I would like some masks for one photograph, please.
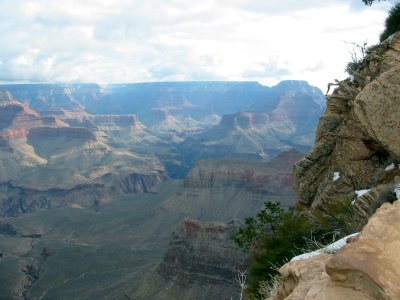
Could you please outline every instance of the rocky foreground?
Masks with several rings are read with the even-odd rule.
[[[283,284],[275,295],[269,299],[376,299],[398,299],[400,292],[400,288],[398,284],[400,261],[399,253],[400,239],[400,225],[398,221],[400,217],[400,202],[396,201],[392,204],[386,203],[372,216],[357,238],[349,238],[347,245],[335,254],[321,254],[308,259],[293,261],[285,265],[279,270],[283,277]]]
[[[295,165],[295,190],[301,204],[312,209],[323,209],[331,201],[340,201],[341,197],[352,197],[355,211],[355,219],[361,232],[358,237],[350,239],[347,244],[335,254],[322,254],[308,259],[289,262],[280,269],[284,282],[272,299],[400,299],[399,279],[400,258],[400,212],[399,191],[400,178],[399,173],[400,149],[399,145],[400,117],[400,33],[397,33],[381,44],[373,48],[368,54],[353,81],[349,80],[339,82],[332,95],[327,95],[327,109],[318,126],[316,144],[312,151]]]

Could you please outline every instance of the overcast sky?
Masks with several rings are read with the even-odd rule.
[[[315,0],[203,0],[199,1],[171,0],[0,0],[0,82],[94,82],[101,83],[196,80],[226,80],[257,81],[269,87],[284,79],[300,79],[324,89],[329,81],[345,78],[344,67],[350,59],[351,42],[372,44],[377,42],[388,10],[394,1],[374,4],[370,7],[364,5],[361,0],[333,0],[329,1]]]

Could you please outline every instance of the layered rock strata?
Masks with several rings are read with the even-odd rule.
[[[237,228],[234,224],[228,224],[217,222],[211,222],[205,223],[189,219],[184,219],[179,230],[174,233],[167,252],[162,262],[158,268],[159,274],[182,284],[186,284],[194,282],[217,284],[228,284],[235,286],[235,278],[237,274],[237,270],[244,270],[247,264],[247,256],[228,238],[234,233]]]

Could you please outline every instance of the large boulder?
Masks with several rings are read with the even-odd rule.
[[[290,261],[279,270],[283,277],[283,282],[279,289],[270,299],[322,299],[326,300],[343,299],[400,299],[400,291],[399,281],[400,275],[400,233],[400,200],[392,204],[386,203],[371,217],[368,223],[357,237],[349,239],[347,244],[335,254],[322,254],[307,259]]]
[[[385,72],[365,87],[356,98],[354,102],[354,112],[361,125],[372,139],[380,144],[378,145],[387,151],[397,159],[400,159],[400,140],[398,136],[400,129],[400,61],[398,66],[394,67]]]
[[[400,288],[399,284],[400,272],[400,221],[400,201],[397,201],[393,204],[385,203],[369,221],[367,225],[363,230],[358,239],[334,255],[327,263],[325,268],[326,272],[330,277],[331,285],[335,287],[357,290],[374,299],[399,299],[400,295]]]

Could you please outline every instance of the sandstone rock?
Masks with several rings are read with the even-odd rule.
[[[365,226],[360,235],[333,255],[321,255],[308,260],[291,262],[282,267],[280,271],[284,277],[284,283],[272,299],[400,299],[399,279],[400,273],[400,241],[400,201],[396,201],[393,205],[385,202],[394,200],[393,188],[398,184],[398,171],[396,163],[391,170],[384,169],[389,163],[400,159],[399,143],[400,121],[399,99],[400,89],[400,32],[388,40],[373,48],[368,54],[363,63],[363,69],[359,71],[355,79],[338,82],[338,86],[332,94],[327,96],[327,110],[320,120],[316,136],[316,143],[312,151],[296,164],[294,170],[294,187],[301,203],[313,209],[323,209],[330,201],[340,201],[340,196],[353,197],[355,219],[358,227]],[[356,198],[354,190],[369,189],[364,195]],[[378,206],[382,207],[373,214]]]
[[[269,299],[333,299],[399,299],[400,293],[399,279],[400,275],[400,222],[400,200],[392,204],[386,203],[373,215],[358,237],[351,239],[344,247],[334,254],[323,254],[304,260],[290,262],[283,266],[280,271],[284,278],[283,283],[277,292]]]
[[[308,207],[317,208],[322,208],[329,202],[342,197],[350,197],[354,195],[353,191],[370,188],[380,182],[379,172],[384,169],[388,160],[395,160],[400,158],[398,132],[400,132],[400,111],[399,107],[400,81],[400,32],[388,40],[373,49],[367,56],[365,60],[365,68],[359,72],[363,82],[349,80],[338,82],[338,86],[331,95],[327,95],[327,110],[320,120],[316,135],[316,142],[313,150],[294,166],[294,188],[300,202]],[[334,182],[333,177],[334,172],[338,172],[341,177]]]
[[[323,287],[328,276],[325,272],[325,262],[332,256],[329,254],[321,254],[306,260],[299,260],[290,262],[281,267],[279,271],[283,277],[283,283],[279,288],[276,293],[269,298],[270,300],[291,299],[295,300],[298,299],[304,299],[311,289],[314,291],[318,291]]]
[[[347,116],[341,116],[325,114],[321,118],[319,126],[317,130],[317,141],[312,151],[301,160],[295,164],[294,171],[294,185],[295,191],[302,203],[308,206],[321,207],[333,198],[338,198],[341,196],[349,196],[356,190],[366,188],[371,186],[373,182],[375,171],[378,167],[384,167],[380,161],[378,152],[370,148],[364,141],[367,137],[356,122]],[[333,176],[334,172],[339,172],[340,176],[338,180],[334,181]]]
[[[385,202],[394,201],[395,199],[395,195],[393,192],[394,188],[393,184],[378,184],[372,188],[367,192],[361,196],[358,197],[353,200],[354,213],[355,215],[354,219],[358,225],[359,228],[362,228],[366,223],[369,218],[375,211],[378,208]]]
[[[399,279],[400,275],[400,224],[398,221],[400,218],[400,201],[396,201],[393,205],[386,202],[370,219],[357,240],[345,247],[331,258],[326,265],[326,271],[335,286],[342,286],[348,289],[353,289],[361,291],[374,299],[399,299],[400,293]]]
[[[400,130],[400,62],[399,66],[391,68],[366,86],[355,99],[354,104],[354,110],[355,116],[359,119],[361,126],[365,129],[369,136],[383,148],[399,160],[400,156],[400,141],[398,137]]]

